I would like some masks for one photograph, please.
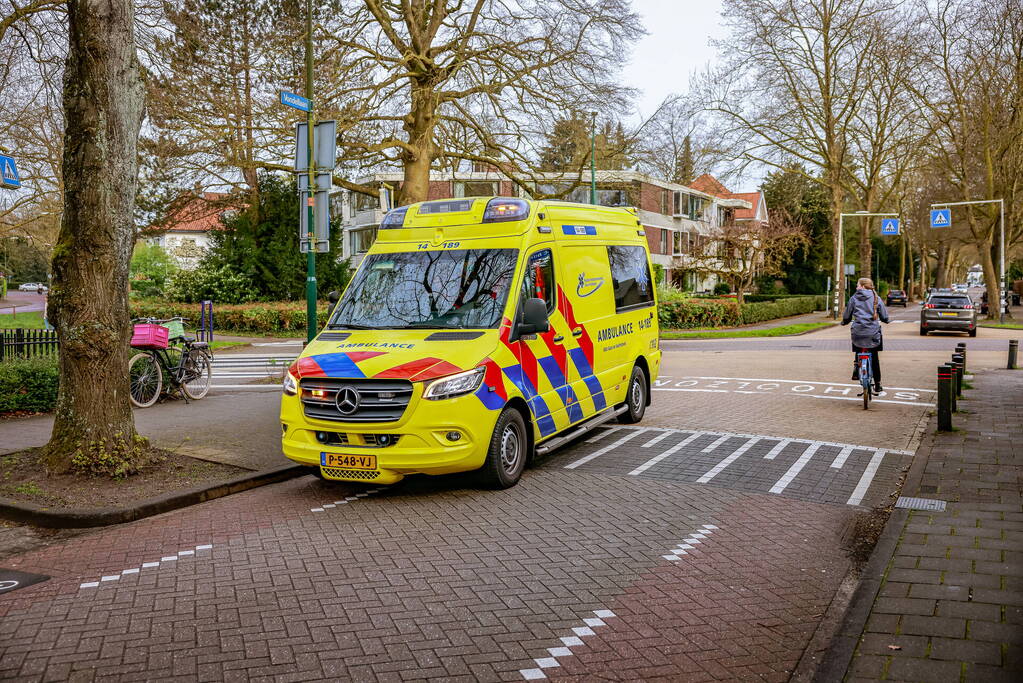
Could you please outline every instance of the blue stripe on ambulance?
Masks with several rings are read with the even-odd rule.
[[[582,408],[575,394],[570,385],[565,385],[556,390],[566,407],[570,423],[575,423],[583,418]]]
[[[593,236],[597,234],[596,226],[578,225],[562,225],[562,230],[565,235],[588,235]]]
[[[590,376],[584,377],[583,380],[591,392],[591,398],[593,401],[595,409],[598,412],[602,410],[606,407],[606,401],[601,384],[595,376],[591,375]]]
[[[515,365],[502,368],[505,374],[520,391],[527,400],[527,401],[539,393],[536,388],[525,374],[520,364]]]
[[[556,388],[566,385],[567,381],[564,374],[553,356],[546,356],[538,359],[539,364],[553,387]]]
[[[544,400],[539,396],[534,396],[529,402],[530,408],[536,418],[536,423],[542,436],[547,436],[557,431],[556,425],[548,407]]]
[[[350,359],[345,353],[332,353],[315,355],[311,357],[328,377],[341,378],[363,378],[365,375],[355,362]]]
[[[488,410],[497,410],[502,408],[505,404],[505,400],[496,392],[490,390],[489,386],[484,383],[480,387],[474,394],[483,404]]]
[[[573,361],[581,377],[585,377],[594,374],[593,370],[582,349],[578,348],[569,349],[569,354]]]

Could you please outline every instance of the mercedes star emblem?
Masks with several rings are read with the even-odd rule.
[[[349,386],[345,386],[338,391],[335,401],[338,411],[343,415],[352,415],[357,411],[360,403],[360,394],[356,388]]]

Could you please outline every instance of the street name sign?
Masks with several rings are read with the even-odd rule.
[[[932,228],[943,228],[951,226],[951,209],[941,209],[931,210],[930,215]]]
[[[882,219],[880,233],[883,235],[900,235],[900,225],[899,219],[893,218]]]
[[[21,187],[20,177],[18,172],[16,163],[14,158],[9,156],[0,155],[0,187],[8,189],[17,189]]]
[[[312,107],[312,103],[309,99],[293,93],[285,91],[280,91],[280,99],[281,103],[292,108],[305,112],[311,111]]]

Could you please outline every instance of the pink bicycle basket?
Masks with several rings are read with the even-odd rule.
[[[131,341],[131,346],[135,348],[146,349],[164,349],[168,348],[168,343],[169,331],[167,327],[155,324],[146,323],[133,325],[133,335]]]

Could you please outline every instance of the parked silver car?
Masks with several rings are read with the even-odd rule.
[[[975,337],[977,333],[977,310],[973,302],[968,295],[942,292],[933,294],[929,297],[921,310],[920,321],[920,335],[925,336],[931,331],[937,330],[944,331],[956,331],[967,332],[971,337]]]

